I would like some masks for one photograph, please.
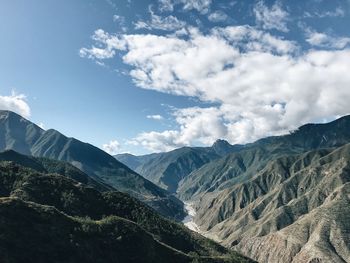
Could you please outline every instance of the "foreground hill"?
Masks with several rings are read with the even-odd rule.
[[[55,130],[44,130],[13,112],[7,111],[0,111],[0,150],[13,150],[23,154],[54,159],[69,162],[92,178],[95,181],[131,195],[145,202],[164,215],[173,218],[180,219],[184,217],[183,207],[183,203],[163,189],[148,181],[114,158],[103,151],[87,143],[82,142],[73,138],[69,138]]]
[[[73,177],[69,171],[64,175],[39,172],[40,166],[33,167],[36,162],[35,158],[32,163],[27,160],[26,167],[7,161],[0,161],[0,256],[1,262],[28,262],[28,258],[33,262],[193,262],[252,262],[236,253],[229,254],[227,250],[212,241],[208,240],[180,225],[162,217],[139,201],[120,192],[100,192],[68,177]]]
[[[115,158],[154,183],[172,193],[176,193],[179,182],[193,171],[201,167],[205,164],[217,159],[229,153],[235,152],[241,149],[242,145],[231,145],[226,141],[222,140],[218,140],[210,147],[184,147],[169,152],[161,153],[156,153],[140,156],[136,156],[129,154],[120,154],[115,156]]]

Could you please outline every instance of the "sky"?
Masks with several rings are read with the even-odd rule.
[[[185,146],[208,146],[219,138],[228,140],[231,144],[251,142],[263,137],[287,133],[308,122],[326,122],[350,113],[350,0],[163,0],[0,0],[0,109],[15,111],[46,129],[55,129],[66,135],[92,144],[112,154],[127,152],[137,154],[166,151]]]

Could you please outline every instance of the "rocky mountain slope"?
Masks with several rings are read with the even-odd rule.
[[[115,156],[115,158],[159,186],[173,193],[177,191],[179,182],[192,172],[203,166],[205,164],[213,160],[215,160],[229,153],[235,152],[241,149],[242,145],[231,145],[226,141],[222,140],[218,140],[210,147],[184,147],[169,152],[161,153],[157,153],[141,156],[136,156],[129,154],[120,154]]]
[[[1,262],[25,262],[29,259],[34,262],[187,262],[253,262],[235,253],[230,253],[223,247],[192,232],[180,224],[171,221],[160,216],[153,210],[137,200],[121,192],[109,191],[100,192],[79,182],[72,179],[75,175],[74,169],[66,171],[65,176],[43,172],[36,159],[27,158],[25,167],[13,162],[0,161],[0,256]]]
[[[193,172],[180,182],[179,195],[182,199],[195,203],[196,211],[195,222],[206,235],[224,244],[250,256],[259,262],[306,262],[350,262],[349,222],[350,208],[349,192],[350,176],[350,141],[350,117],[346,116],[328,124],[312,124],[303,126],[289,135],[267,138],[245,146],[242,150],[204,165],[199,169]]]
[[[7,111],[0,111],[0,150],[14,150],[23,154],[31,155],[37,157],[42,157],[69,162],[82,171],[101,184],[108,185],[120,191],[125,192],[145,202],[164,215],[174,218],[181,219],[184,215],[182,202],[163,189],[148,181],[114,158],[103,151],[87,143],[84,143],[76,139],[67,137],[55,130],[44,130],[13,112]]]
[[[175,169],[165,176],[176,180],[174,190],[181,199],[192,204],[196,211],[193,224],[205,235],[218,241],[222,244],[250,256],[260,262],[278,263],[293,262],[303,263],[318,262],[350,262],[350,225],[349,221],[350,209],[349,189],[350,177],[350,116],[346,116],[332,122],[324,124],[307,124],[286,135],[265,138],[249,144],[229,147],[227,151],[214,151],[214,147],[200,148],[188,148],[189,153],[192,150],[214,152],[216,156],[207,160],[199,165],[187,170],[179,181],[177,176],[182,173]],[[188,164],[190,158],[181,149],[167,153],[156,154],[160,159],[151,169],[156,169],[165,163],[166,169],[170,166],[191,167],[191,165],[182,165],[178,160]],[[149,167],[155,159],[154,155],[145,161],[144,157],[128,157],[127,163],[131,161],[136,169],[144,166]],[[163,168],[154,182],[164,187],[161,182],[165,177]],[[160,158],[173,155],[173,152],[179,153],[170,163]]]
[[[282,157],[268,163],[265,168],[254,177],[246,182],[222,191],[213,199],[209,202],[203,197],[198,204],[199,209],[196,220],[200,227],[208,231],[207,235],[212,237],[229,247],[234,247],[239,251],[246,253],[259,262],[349,262],[350,256],[350,145],[348,144],[334,150],[319,150],[292,156]]]
[[[340,146],[350,142],[350,116],[346,116],[330,123],[322,124],[308,124],[301,127],[288,135],[264,138],[253,143],[245,145],[238,151],[227,155],[219,159],[204,165],[185,178],[180,182],[178,191],[179,195],[182,199],[193,199],[207,192],[209,193],[224,189],[236,184],[248,180],[264,167],[270,161],[282,156],[301,153],[312,150]]]

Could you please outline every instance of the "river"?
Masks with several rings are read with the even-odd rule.
[[[193,209],[193,204],[189,202],[184,202],[185,206],[185,209],[187,213],[187,215],[182,222],[183,222],[185,226],[191,230],[199,233],[201,232],[198,226],[194,221],[193,219],[196,214],[196,212],[194,208]]]

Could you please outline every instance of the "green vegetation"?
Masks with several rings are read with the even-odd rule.
[[[193,258],[190,253],[196,253],[202,262],[225,262],[230,259],[229,252],[218,244],[190,231],[182,225],[171,221],[159,215],[153,210],[139,201],[121,192],[102,192],[71,179],[69,171],[65,176],[57,174],[43,173],[30,168],[21,166],[13,162],[4,161],[0,163],[0,238],[0,259],[4,262],[23,262],[29,258],[34,262],[191,262]],[[237,260],[232,262],[245,262],[243,257],[239,256]],[[35,167],[28,161],[27,166]],[[58,167],[51,163],[51,167]]]

